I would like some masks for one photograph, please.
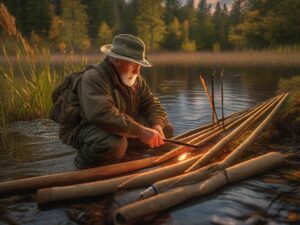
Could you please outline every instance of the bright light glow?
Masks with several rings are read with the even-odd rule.
[[[182,161],[186,159],[188,154],[186,153],[181,154],[178,158],[178,161]]]

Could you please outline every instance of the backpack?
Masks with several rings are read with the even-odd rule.
[[[84,72],[92,68],[96,69],[99,73],[99,65],[90,65],[83,70],[78,72],[74,72],[64,78],[63,82],[56,87],[52,93],[52,104],[49,115],[50,119],[55,121],[60,125],[59,130],[59,137],[64,144],[72,145],[74,142],[78,132],[80,128],[80,124],[82,120],[80,113],[81,113],[81,109],[78,95],[77,91],[82,79]]]

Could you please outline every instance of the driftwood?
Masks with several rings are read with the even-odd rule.
[[[239,181],[265,172],[280,165],[284,160],[285,158],[283,154],[274,152],[266,154],[236,165],[224,170],[218,172],[205,181],[190,185],[175,188],[168,191],[134,203],[122,207],[115,212],[114,217],[115,224],[123,224],[137,219],[144,216],[162,211],[171,207],[179,204],[191,198],[200,196],[211,193],[227,184]]]
[[[251,135],[226,157],[223,161],[218,163],[214,163],[188,173],[167,179],[159,181],[153,184],[147,189],[141,193],[141,197],[145,198],[164,191],[168,189],[183,185],[185,184],[192,183],[206,179],[210,174],[216,171],[225,169],[229,166],[241,159],[242,155],[262,132],[267,125],[277,112],[285,99],[288,95],[285,95],[276,106],[272,111],[260,124],[251,134]]]
[[[160,180],[165,179],[176,176],[183,173],[185,171],[196,162],[200,159],[203,159],[202,155],[198,155],[193,157],[182,162],[177,163],[173,165],[167,166],[149,171],[140,174],[132,178],[120,185],[120,188],[126,189],[131,188],[139,187],[143,187],[147,185],[150,185]],[[270,102],[251,116],[245,121],[237,128],[231,132],[226,136],[211,149],[204,155],[206,156],[204,159],[206,163],[223,147],[238,134],[244,129],[252,124],[262,116],[262,112],[265,112],[278,102],[278,97],[274,102]]]

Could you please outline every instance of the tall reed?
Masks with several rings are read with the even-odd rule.
[[[47,117],[51,104],[51,93],[54,87],[57,85],[58,77],[55,71],[51,71],[50,62],[49,51],[45,49],[40,50],[36,48],[32,48],[26,40],[16,28],[15,21],[13,17],[9,13],[4,5],[0,3],[0,23],[8,35],[10,37],[15,40],[15,55],[14,59],[9,57],[4,46],[2,48],[3,56],[7,63],[4,68],[0,68],[0,84],[2,88],[2,92],[0,92],[0,99],[2,104],[0,112],[0,124],[3,132],[1,134],[2,145],[7,147],[9,142],[6,137],[8,137],[7,132],[8,125],[13,121],[22,120],[28,120]],[[36,63],[37,56],[43,56],[43,63],[38,66]]]

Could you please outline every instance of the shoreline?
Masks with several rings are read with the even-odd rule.
[[[271,68],[300,69],[300,52],[291,50],[273,50],[255,51],[250,51],[217,52],[163,52],[149,53],[148,56],[149,60],[153,63],[154,67],[166,67],[174,65],[183,67],[194,66],[203,67],[201,66],[210,67],[223,67],[246,68]],[[37,55],[35,61],[38,65],[47,62],[53,65],[80,64],[98,63],[105,56],[99,52],[100,53],[76,54],[66,54],[60,53],[44,54]],[[0,55],[0,65],[6,66],[10,63],[20,63],[25,62],[26,57],[6,56]]]

